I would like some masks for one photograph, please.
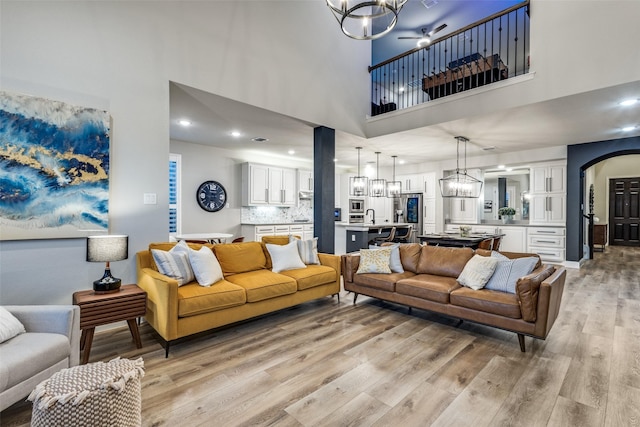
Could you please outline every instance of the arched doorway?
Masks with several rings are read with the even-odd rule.
[[[597,163],[610,158],[630,154],[640,154],[640,136],[620,139],[581,144],[569,145],[567,149],[567,238],[566,261],[578,263],[583,257],[584,234],[584,215],[587,211],[588,207],[584,205],[585,195],[585,186],[584,182],[585,172],[588,168]]]

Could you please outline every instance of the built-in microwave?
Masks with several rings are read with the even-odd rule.
[[[352,214],[364,214],[365,210],[365,204],[364,199],[349,199],[349,213]]]

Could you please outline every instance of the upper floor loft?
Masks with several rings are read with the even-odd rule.
[[[418,43],[418,47],[377,64],[369,67],[371,82],[371,106],[370,117],[410,107],[483,86],[488,85],[521,75],[529,73],[530,41],[530,24],[529,1],[527,0],[431,41],[426,33]],[[432,33],[434,38],[440,28],[436,28]]]

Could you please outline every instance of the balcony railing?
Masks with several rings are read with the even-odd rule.
[[[435,40],[427,47],[417,48],[373,66],[369,67],[371,78],[371,116],[406,108],[443,97],[503,80],[529,72],[529,0]]]

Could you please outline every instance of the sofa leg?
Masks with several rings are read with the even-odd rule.
[[[165,341],[165,358],[168,358],[170,347],[170,341]]]
[[[358,293],[354,293],[353,305],[356,305],[356,301],[359,294]]]
[[[410,316],[412,312],[412,308],[410,305],[408,308],[408,313]]]
[[[340,294],[338,293],[336,293],[332,295],[332,297],[335,296],[337,296],[338,304],[340,301]]]
[[[523,334],[517,334],[520,347],[521,352],[525,352],[525,338]]]

